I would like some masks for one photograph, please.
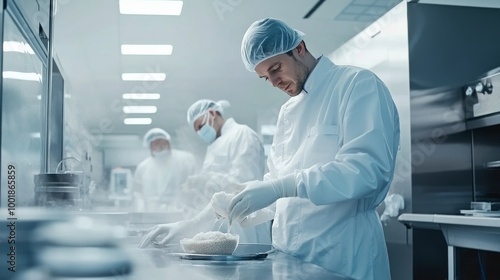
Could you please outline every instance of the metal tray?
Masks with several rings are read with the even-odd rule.
[[[244,244],[239,244],[232,255],[215,255],[197,254],[185,253],[179,245],[171,245],[166,247],[170,255],[178,257],[182,259],[191,260],[198,260],[221,261],[232,261],[255,260],[264,259],[271,253],[276,252],[272,245],[262,244]]]

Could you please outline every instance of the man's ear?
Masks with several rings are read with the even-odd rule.
[[[297,46],[296,49],[299,56],[302,57],[305,55],[306,51],[305,41],[304,43],[303,39]]]

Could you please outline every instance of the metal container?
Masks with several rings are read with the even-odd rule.
[[[82,200],[80,190],[80,183],[82,179],[81,174],[67,173],[43,173],[35,175],[34,179],[35,187],[35,205],[37,206],[55,208],[60,208],[78,210],[82,209]]]
[[[55,173],[42,173],[34,176],[35,192],[35,206],[81,211],[83,207],[83,179],[85,176],[85,168],[82,162],[78,159],[74,157],[68,157],[61,160],[57,166]],[[77,162],[81,169],[81,171],[73,171],[69,170],[63,171],[65,164],[69,159]]]

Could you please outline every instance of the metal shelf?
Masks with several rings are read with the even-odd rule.
[[[494,113],[494,114],[483,116],[468,120],[466,120],[466,127],[468,130],[491,126],[498,125],[500,124],[500,113]]]
[[[500,160],[496,161],[493,161],[485,163],[484,166],[486,168],[500,168]]]

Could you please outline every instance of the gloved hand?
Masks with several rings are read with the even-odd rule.
[[[228,208],[232,198],[234,197],[234,194],[230,193],[222,192],[216,192],[212,197],[211,202],[210,202],[217,218],[228,218],[229,216]]]
[[[209,231],[213,225],[214,216],[214,212],[210,203],[204,209],[195,216],[193,218],[177,222],[157,225],[149,229],[148,233],[144,236],[139,244],[139,248],[144,248],[152,244],[158,247],[162,247],[170,243],[178,243],[183,238],[189,238],[200,232]],[[161,241],[155,242],[157,237],[164,234],[167,234]]]
[[[144,248],[152,244],[156,246],[164,246],[169,243],[179,242],[183,238],[190,237],[194,236],[197,232],[197,224],[192,220],[185,220],[177,222],[157,225],[149,229],[148,233],[143,237],[139,245],[140,248]],[[166,233],[166,235],[160,242],[155,242],[157,237]]]
[[[241,223],[244,218],[254,212],[270,205],[280,198],[285,197],[293,197],[297,195],[295,181],[292,173],[282,178],[268,181],[252,181],[247,184],[244,190],[235,196],[231,201],[229,207],[229,215],[230,221],[237,221]]]

